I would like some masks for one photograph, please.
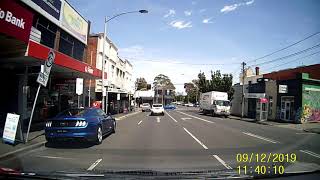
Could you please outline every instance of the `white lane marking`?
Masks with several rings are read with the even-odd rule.
[[[246,132],[242,132],[245,134],[249,136],[250,136],[263,140],[273,143],[281,143],[279,142],[274,140],[264,137],[250,133]]]
[[[94,169],[102,160],[103,159],[99,159],[93,163],[87,170],[90,171]]]
[[[172,117],[169,113],[165,111],[165,112],[173,121],[177,122],[177,120]]]
[[[157,122],[160,123],[160,117],[157,117]]]
[[[187,114],[179,111],[176,112],[178,112],[185,115],[198,119],[209,123],[214,123],[216,122],[209,121],[198,117]]]
[[[320,158],[320,155],[311,151],[307,150],[301,150],[299,151],[307,154],[308,154],[317,158]]]
[[[198,139],[190,132],[185,128],[183,127],[184,130],[195,140],[205,149],[208,149],[206,145],[205,145]]]
[[[35,157],[45,158],[54,159],[74,159],[72,158],[61,157],[53,156],[48,156],[36,155]]]
[[[142,121],[141,119],[138,123],[139,126],[142,122]]]
[[[185,121],[193,118],[184,117],[186,118],[180,118]]]
[[[217,155],[211,155],[214,157],[226,168],[228,169],[232,169],[232,167],[230,166]]]

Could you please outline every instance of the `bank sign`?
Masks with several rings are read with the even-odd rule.
[[[15,38],[27,43],[29,39],[31,29],[33,18],[33,13],[32,13],[14,1],[12,0],[0,0],[0,33],[3,33],[9,36],[15,37]]]

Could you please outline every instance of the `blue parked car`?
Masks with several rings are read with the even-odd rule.
[[[75,108],[69,109],[64,111],[60,113],[55,117],[48,120],[45,125],[45,137],[48,142],[53,142],[57,140],[84,139],[89,141],[93,141],[97,144],[101,144],[103,139],[103,135],[110,133],[115,133],[116,126],[116,122],[114,118],[105,114],[101,109],[97,108]]]
[[[176,106],[171,104],[164,106],[164,109],[169,109],[173,110],[176,109]]]

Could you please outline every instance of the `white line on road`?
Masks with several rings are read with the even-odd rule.
[[[178,111],[176,112],[178,112],[185,115],[198,119],[209,123],[214,123],[216,122],[209,121],[195,116],[189,115],[189,114]]]
[[[230,166],[217,155],[211,155],[214,157],[225,167],[228,169],[232,169],[232,167]]]
[[[177,120],[172,117],[169,113],[165,111],[165,112],[173,121],[177,122]]]
[[[199,140],[190,132],[185,128],[183,127],[184,130],[195,140],[205,149],[208,149],[206,145],[205,145]]]
[[[297,133],[295,134],[302,135],[314,135],[316,133],[309,132],[305,132],[303,133]]]
[[[36,155],[35,157],[45,158],[54,159],[74,159],[72,158],[61,157],[53,156],[48,156]]]
[[[281,143],[279,142],[274,140],[264,137],[250,133],[246,132],[242,132],[245,134],[259,139],[267,141],[273,143]]]
[[[160,117],[157,117],[157,122],[160,123]]]
[[[193,118],[184,117],[186,118],[180,118],[185,121]]]
[[[93,163],[87,170],[90,171],[94,169],[102,160],[103,159],[99,159]]]
[[[142,121],[141,119],[138,123],[139,126],[142,122]]]
[[[301,150],[299,151],[307,154],[308,154],[317,158],[320,158],[320,155],[311,151],[305,150]]]

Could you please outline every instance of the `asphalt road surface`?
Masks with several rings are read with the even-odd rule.
[[[265,159],[270,159],[268,164],[281,164],[287,167],[297,164],[304,164],[304,168],[308,168],[308,164],[320,165],[320,135],[311,133],[304,133],[300,131],[224,118],[202,115],[194,108],[181,107],[176,110],[166,111],[165,116],[150,116],[150,112],[142,112],[118,121],[116,133],[106,137],[101,145],[94,145],[86,143],[71,143],[48,145],[41,147],[4,161],[0,162],[0,166],[19,169],[23,171],[34,172],[60,171],[69,172],[90,172],[132,170],[182,171],[225,170],[237,169],[239,165],[257,166],[262,164],[262,153],[266,154]],[[296,154],[296,160],[288,163],[285,157],[282,163],[275,162],[273,157],[282,154]],[[256,155],[261,160],[256,160]]]

